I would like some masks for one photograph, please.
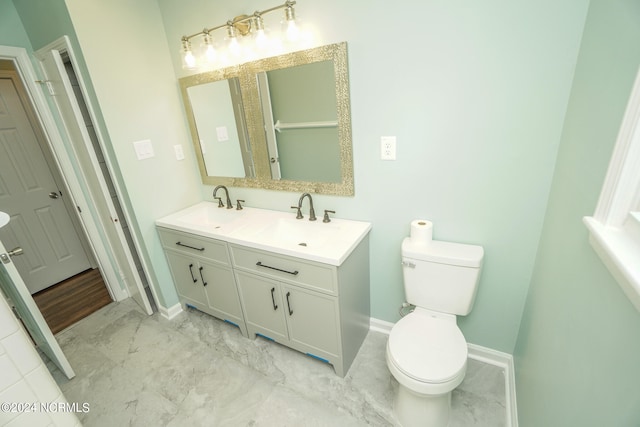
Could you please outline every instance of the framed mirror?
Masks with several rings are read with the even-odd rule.
[[[346,43],[339,43],[242,64],[238,66],[199,74],[180,79],[183,100],[203,183],[210,185],[223,185],[350,196],[354,194],[350,106]]]

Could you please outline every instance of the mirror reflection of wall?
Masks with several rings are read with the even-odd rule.
[[[246,129],[239,83],[237,78],[227,79],[189,87],[187,90],[192,107],[202,154],[207,172],[232,177],[254,177],[255,173]]]
[[[341,182],[340,145],[338,135],[337,109],[334,78],[335,74],[333,61],[322,61],[313,63],[258,73],[257,77],[264,118],[267,142],[273,179],[326,182]]]

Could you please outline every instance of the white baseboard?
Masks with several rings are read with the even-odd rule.
[[[505,396],[507,423],[507,427],[518,427],[514,364],[512,355],[485,347],[468,343],[468,357],[475,360],[502,368],[505,375]],[[370,318],[370,330],[387,334],[389,334],[394,324],[380,319]]]
[[[518,427],[515,378],[514,364],[512,355],[485,347],[469,343],[468,342],[469,358],[499,367],[504,370],[505,380],[505,400],[507,415],[507,427]]]
[[[169,320],[171,320],[174,318],[183,311],[182,308],[182,304],[178,303],[168,308],[167,308],[163,306],[159,306],[159,311],[160,315]]]

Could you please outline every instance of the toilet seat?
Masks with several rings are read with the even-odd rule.
[[[387,353],[391,363],[402,373],[415,381],[435,385],[454,381],[453,389],[461,382],[465,372],[468,353],[466,341],[462,333],[455,323],[448,320],[436,317],[421,311],[415,311],[397,322],[391,330],[387,347]]]

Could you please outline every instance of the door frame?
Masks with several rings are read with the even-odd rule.
[[[93,216],[89,208],[92,204],[88,197],[84,192],[80,183],[84,178],[82,171],[78,171],[74,168],[72,159],[80,165],[80,160],[75,154],[66,150],[63,138],[53,116],[48,103],[41,89],[37,84],[44,84],[46,89],[46,82],[41,81],[36,74],[26,49],[18,47],[0,46],[0,58],[13,61],[26,89],[37,115],[57,166],[61,173],[75,206],[79,207],[78,216],[89,241],[111,297],[116,301],[120,301],[130,296],[127,290],[121,284],[124,278],[122,270],[118,265],[113,252],[124,248],[115,248],[104,240],[102,229],[115,226],[112,224],[106,224],[100,219]],[[54,48],[49,46],[61,46],[67,51],[78,76],[79,83],[86,97],[86,88],[78,71],[77,64],[67,37],[65,36],[48,46],[49,50]],[[142,267],[147,277],[152,295],[158,308],[159,307],[152,276],[148,273],[149,269],[144,257],[140,256]],[[111,205],[110,194],[103,192],[92,196],[102,197]],[[140,243],[134,233],[132,233],[136,250],[140,251]],[[124,214],[128,224],[132,224],[125,205],[123,208]],[[87,104],[91,118],[95,121],[95,114],[89,102]],[[119,197],[123,194],[115,179],[114,184]],[[96,127],[100,144],[104,147],[100,130]],[[96,164],[86,165],[90,168],[100,167]],[[92,147],[86,147],[89,151],[95,155]],[[127,256],[133,264],[131,257]],[[112,218],[118,218],[112,214]]]

